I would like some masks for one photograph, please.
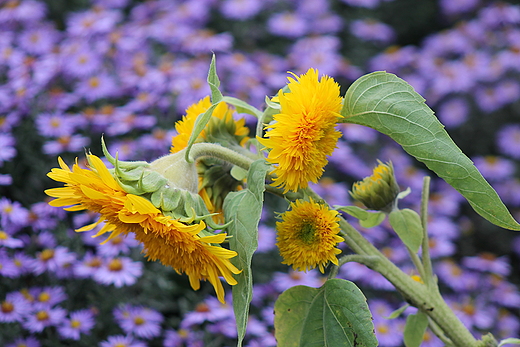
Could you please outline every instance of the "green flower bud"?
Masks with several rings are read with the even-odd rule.
[[[363,203],[368,209],[377,210],[388,213],[395,207],[395,202],[400,190],[395,178],[393,166],[391,162],[384,164],[378,160],[379,165],[374,169],[372,175],[354,183],[350,195],[355,199]]]

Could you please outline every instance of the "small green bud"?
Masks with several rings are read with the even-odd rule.
[[[150,165],[150,169],[158,173],[163,177],[166,178],[169,185],[174,188],[184,189],[194,194],[198,194],[198,175],[195,163],[190,163],[185,160],[185,149],[176,153],[164,156],[154,161]]]
[[[388,213],[395,207],[395,202],[400,190],[395,178],[393,166],[391,162],[384,164],[378,160],[379,165],[374,169],[372,175],[354,183],[350,195],[355,199],[361,202],[369,209],[382,211]]]

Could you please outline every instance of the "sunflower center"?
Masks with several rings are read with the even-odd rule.
[[[299,239],[302,241],[306,244],[311,244],[315,242],[316,236],[316,226],[311,222],[307,221],[303,221],[303,223],[299,232]]]

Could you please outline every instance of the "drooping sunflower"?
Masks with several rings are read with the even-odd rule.
[[[242,189],[242,182],[233,178],[230,173],[232,165],[216,159],[205,158],[196,163],[199,175],[199,194],[203,199],[210,213],[216,213],[214,219],[218,224],[223,222],[222,206],[225,196],[231,191]],[[245,127],[245,118],[235,120],[233,116],[234,110],[222,101],[216,106],[208,123],[199,135],[195,142],[205,142],[218,143],[231,149],[240,147],[248,140],[249,128]],[[174,125],[178,134],[172,138],[171,153],[176,153],[187,147],[197,117],[208,110],[212,105],[209,95],[187,108],[185,116]]]
[[[267,160],[276,167],[272,172],[275,176],[273,185],[282,188],[285,193],[307,187],[309,182],[316,182],[321,176],[328,161],[327,156],[331,155],[341,134],[335,129],[341,107],[340,86],[331,78],[325,75],[318,79],[318,71],[310,68],[305,74],[289,79],[288,87],[290,92],[279,91],[278,98],[281,108],[280,113],[274,115],[272,124],[266,126],[265,138],[259,138],[260,143],[270,150]]]
[[[219,301],[224,302],[224,290],[218,276],[222,276],[231,286],[237,283],[232,275],[241,272],[229,261],[238,253],[218,246],[226,239],[226,234],[203,235],[206,224],[202,221],[190,224],[184,223],[165,215],[148,200],[141,196],[127,193],[114,178],[101,159],[93,155],[87,155],[90,168],[81,168],[76,161],[71,170],[61,158],[58,159],[60,167],[52,169],[48,176],[55,181],[66,183],[64,187],[49,189],[44,192],[54,198],[49,205],[60,207],[69,206],[63,209],[70,211],[88,210],[100,213],[99,221],[76,230],[83,231],[92,229],[101,223],[105,223],[96,236],[111,232],[108,240],[121,234],[134,233],[137,240],[143,243],[145,256],[150,260],[158,260],[165,265],[170,266],[180,273],[186,273],[189,277],[191,286],[195,290],[199,289],[201,280],[208,280],[214,286]]]
[[[340,230],[338,212],[330,209],[327,206],[314,202],[311,197],[310,201],[298,200],[290,205],[291,209],[281,215],[281,221],[276,223],[277,235],[277,245],[280,253],[284,260],[282,263],[293,266],[294,270],[305,271],[318,267],[322,274],[326,265],[331,262],[338,266],[337,254],[342,252],[335,246],[339,243],[345,240],[338,234]]]

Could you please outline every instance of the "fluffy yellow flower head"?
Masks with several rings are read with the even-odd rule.
[[[315,268],[317,265],[322,273],[329,261],[338,265],[338,261],[336,255],[342,252],[335,246],[344,240],[341,236],[337,235],[340,230],[338,212],[318,203],[314,202],[311,197],[310,201],[298,200],[291,204],[291,209],[281,215],[282,222],[277,222],[277,244],[280,253],[284,260],[282,263],[293,266],[294,270],[305,271]]]
[[[274,122],[266,127],[267,131],[264,139],[258,139],[260,143],[270,150],[267,160],[275,166],[274,172],[275,176],[273,184],[284,189],[284,193],[290,190],[294,191],[308,186],[309,181],[316,183],[323,173],[323,168],[328,163],[327,156],[332,154],[340,134],[335,128],[341,107],[340,86],[331,78],[325,75],[318,79],[318,71],[314,69],[309,69],[306,74],[289,79],[288,87],[291,92],[285,93],[281,90],[278,95],[281,109],[279,114],[274,115]]]
[[[237,283],[232,274],[241,272],[228,260],[236,255],[236,252],[214,245],[221,244],[225,239],[227,234],[216,234],[205,237],[202,232],[206,225],[203,221],[192,224],[186,224],[165,215],[148,200],[144,197],[128,193],[121,187],[101,160],[93,155],[87,155],[90,168],[81,168],[76,161],[71,170],[61,158],[59,158],[60,168],[55,168],[47,175],[53,180],[65,183],[64,187],[49,189],[45,193],[54,198],[49,205],[61,207],[70,206],[63,209],[70,211],[88,210],[100,213],[100,220],[75,231],[84,231],[92,229],[102,222],[106,222],[95,236],[110,232],[108,240],[122,234],[134,233],[136,239],[144,245],[144,253],[149,260],[159,260],[165,265],[170,266],[180,273],[186,273],[189,277],[192,288],[196,290],[200,288],[200,280],[209,280],[215,289],[219,300],[224,303],[224,289],[218,276],[222,276],[231,286]]]

